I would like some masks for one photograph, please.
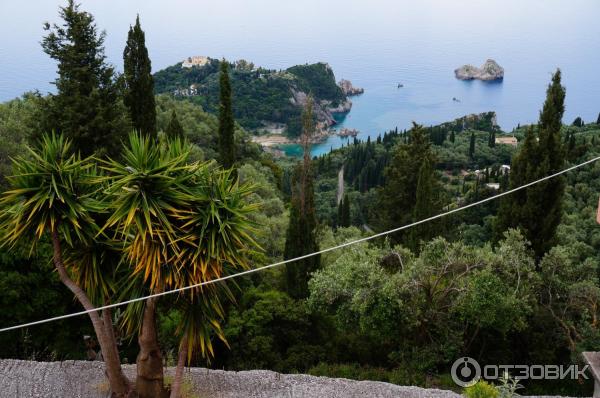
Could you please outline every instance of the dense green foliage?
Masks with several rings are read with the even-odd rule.
[[[120,144],[129,124],[124,116],[114,69],[106,63],[103,46],[104,34],[98,32],[93,16],[86,12],[80,10],[73,0],[69,0],[68,5],[60,9],[60,15],[65,25],[52,25],[46,24],[45,28],[48,32],[41,43],[45,52],[58,63],[58,76],[55,82],[58,94],[49,96],[47,105],[48,125],[44,126],[45,131],[55,130],[73,141],[74,149],[87,156],[95,152],[114,154],[120,149]]]
[[[169,123],[165,131],[166,136],[170,139],[174,139],[177,138],[182,139],[185,137],[185,133],[177,117],[176,111],[173,109]]]
[[[442,189],[433,190],[445,204],[453,196],[457,205],[470,200],[479,199],[489,191],[488,183],[500,183],[506,190],[508,174],[502,166],[509,164],[516,147],[510,145],[489,145],[490,136],[498,129],[494,124],[495,114],[491,112],[457,119],[437,126],[423,127],[431,145],[436,161],[434,167],[436,178]],[[382,134],[375,140],[367,139],[365,143],[355,139],[353,143],[316,158],[315,164],[317,179],[316,200],[318,218],[330,225],[335,225],[338,212],[338,203],[336,202],[337,174],[343,165],[346,191],[351,199],[351,218],[353,224],[360,225],[383,226],[380,219],[385,219],[381,212],[381,188],[385,186],[384,192],[390,189],[386,183],[386,171],[399,145],[409,144],[410,132],[396,129]],[[468,150],[472,134],[475,138],[476,151],[473,159],[468,158]],[[412,169],[415,199],[418,169],[415,165]],[[482,131],[465,129],[461,130],[464,126],[482,126],[490,130]],[[410,206],[404,220],[412,220],[412,210]],[[481,179],[474,178],[476,168],[480,168]],[[468,210],[464,219],[473,219],[473,215]],[[519,130],[513,133],[521,137],[523,131]],[[454,141],[448,139],[454,132]],[[401,225],[396,222],[394,226]]]
[[[158,130],[169,134],[169,125],[173,117],[173,112],[175,112],[178,123],[181,127],[185,136],[194,146],[195,156],[196,160],[201,160],[218,159],[219,155],[218,140],[218,116],[204,111],[203,108],[188,101],[179,101],[165,95],[160,95],[156,97],[157,109],[157,122]],[[258,159],[260,156],[260,149],[257,144],[251,142],[250,135],[237,124],[235,126],[235,142],[236,146],[235,151],[239,159],[245,160],[252,159]]]
[[[309,93],[315,98],[331,101],[334,106],[338,105],[346,98],[341,89],[337,84],[333,72],[330,66],[324,63],[318,63],[310,65],[308,64],[293,66],[286,70],[297,78],[297,88],[304,92]]]
[[[140,25],[139,15],[137,16],[135,25],[129,29],[127,41],[123,56],[124,60],[124,81],[125,85],[124,98],[124,102],[129,111],[129,115],[132,123],[132,127],[137,131],[155,138],[157,133],[156,124],[156,108],[154,94],[154,84],[151,72],[151,63],[145,43],[145,34]]]
[[[32,256],[28,255],[29,249],[21,245],[10,250],[5,248],[0,251],[0,288],[4,293],[0,299],[0,305],[3,310],[0,316],[0,324],[11,325],[52,316],[57,316],[80,309],[74,305],[72,297],[60,283],[48,261],[50,251],[48,246],[44,245]],[[52,323],[38,326],[34,329],[25,329],[0,334],[0,358],[20,358],[41,361],[48,361],[68,359],[84,359],[85,348],[82,336],[92,332],[89,322],[84,318],[75,318],[61,323]]]

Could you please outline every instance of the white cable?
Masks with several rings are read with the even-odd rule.
[[[27,323],[4,328],[0,329],[0,333],[27,327],[83,315],[89,313],[117,307],[145,300],[151,298],[155,298],[227,280],[265,270],[271,268],[301,260],[314,256],[387,235],[425,223],[470,208],[515,192],[571,171],[600,160],[600,156],[568,168],[553,174],[523,185],[498,194],[458,208],[396,228],[342,244],[304,255],[291,259],[285,260],[261,267],[248,270],[227,276],[180,288],[141,297],[99,307],[92,310],[86,310]]]

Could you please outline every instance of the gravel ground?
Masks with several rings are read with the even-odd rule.
[[[249,371],[235,372],[192,368],[184,374],[199,398],[338,398],[344,397],[369,398],[460,398],[458,394],[448,391],[396,385],[381,382],[359,381],[302,375],[286,375],[268,371]],[[103,398],[107,397],[108,385],[104,377],[103,362],[70,361],[60,362],[39,362],[12,360],[0,360],[0,398]],[[125,370],[128,375],[133,376],[135,369],[133,365],[126,365]],[[167,372],[172,375],[172,368]]]

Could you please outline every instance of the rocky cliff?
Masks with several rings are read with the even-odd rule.
[[[316,117],[317,121],[321,123],[325,127],[329,127],[336,124],[334,114],[339,113],[346,113],[350,111],[352,107],[352,103],[348,98],[336,104],[335,106],[331,100],[320,100],[314,101],[313,111]],[[292,89],[292,96],[290,99],[291,103],[301,108],[305,106],[308,96],[308,94],[303,91]]]
[[[350,80],[343,79],[338,82],[338,84],[342,90],[343,93],[348,96],[358,95],[364,93],[364,88],[354,87]]]
[[[495,60],[489,59],[479,68],[472,65],[464,65],[459,68],[455,69],[455,75],[457,79],[464,80],[471,80],[475,79],[479,80],[486,81],[502,80],[504,76],[504,70]]]

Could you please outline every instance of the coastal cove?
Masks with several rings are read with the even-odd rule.
[[[596,20],[600,12],[600,3],[593,0],[576,0],[567,14],[560,2],[547,2],[543,5],[515,0],[491,0],[482,5],[474,0],[462,0],[457,4],[434,0],[425,0],[419,3],[382,1],[345,3],[340,1],[285,4],[272,0],[265,0],[259,7],[237,0],[228,0],[209,6],[176,0],[166,9],[156,0],[140,3],[82,0],[83,6],[95,15],[100,28],[107,30],[106,45],[107,60],[122,70],[122,47],[129,25],[138,13],[148,32],[147,41],[154,71],[161,70],[189,56],[201,54],[232,60],[247,59],[263,67],[277,70],[307,63],[327,62],[334,72],[336,80],[346,79],[365,90],[363,94],[352,97],[353,109],[335,128],[357,129],[361,140],[376,136],[396,127],[402,129],[410,127],[413,121],[426,125],[434,125],[468,114],[495,111],[502,129],[508,131],[517,125],[536,122],[550,73],[560,66],[567,91],[565,122],[569,123],[579,115],[587,122],[596,120],[600,107],[596,97],[600,89],[600,79],[595,78],[600,64],[600,54],[591,50],[600,47],[600,28]],[[5,101],[35,89],[43,93],[54,91],[55,66],[40,49],[39,42],[43,34],[42,25],[62,2],[37,0],[32,3],[13,4],[6,2],[0,5],[0,34],[13,38],[0,48],[0,100]],[[495,60],[506,70],[503,82],[462,81],[455,78],[454,70],[463,64],[482,65],[488,57]],[[349,139],[332,135],[324,142],[313,146],[313,155],[320,154],[342,145]],[[293,146],[285,152],[295,152]]]

